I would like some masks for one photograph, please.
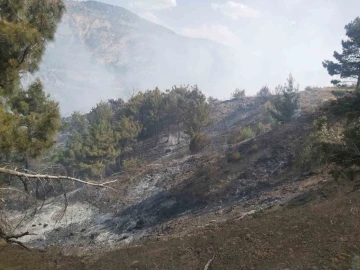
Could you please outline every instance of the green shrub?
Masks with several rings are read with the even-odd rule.
[[[246,127],[242,128],[238,128],[233,132],[228,141],[228,144],[235,144],[243,141],[247,139],[255,137],[255,132],[250,128],[252,127]]]
[[[189,149],[191,152],[192,153],[196,153],[200,151],[211,143],[211,139],[206,135],[202,133],[197,133],[191,140],[190,142]]]
[[[230,95],[232,95],[232,99],[234,100],[244,98],[246,96],[245,91],[245,89],[239,90],[241,89],[237,89]]]
[[[184,158],[184,157],[189,155],[190,153],[190,151],[188,147],[185,147],[181,149],[177,151],[177,152],[174,157],[174,159],[179,159]]]
[[[337,89],[330,92],[334,95],[334,96],[338,98],[341,97],[345,96],[346,92],[346,90],[341,89]]]
[[[257,152],[258,148],[257,144],[253,144],[255,145],[252,145],[251,150],[251,152]]]
[[[277,94],[272,101],[272,105],[269,109],[270,115],[279,122],[282,123],[289,122],[292,118],[298,108],[298,105],[300,97],[299,90],[299,86],[295,84],[295,80],[290,73],[287,82],[284,86],[279,85],[276,89]]]
[[[255,132],[250,128],[252,127],[244,127],[242,130],[242,134],[245,140],[246,139],[247,139],[255,137]]]
[[[237,152],[232,152],[227,155],[227,158],[228,162],[234,162],[238,161],[242,158],[240,153],[236,151]]]
[[[271,96],[271,92],[269,87],[266,85],[262,87],[256,95],[263,98],[269,98],[267,97]]]
[[[123,163],[123,168],[126,169],[132,169],[138,167],[140,164],[139,160],[136,158],[131,158],[129,159],[123,160],[122,165]]]
[[[272,128],[268,125],[266,125],[261,122],[259,122],[257,126],[258,132],[258,134],[263,134],[269,131]]]

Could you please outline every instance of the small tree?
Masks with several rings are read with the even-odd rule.
[[[257,94],[257,96],[264,98],[266,98],[270,96],[271,94],[270,88],[266,85],[262,87]]]
[[[290,121],[298,107],[299,95],[299,86],[295,86],[295,80],[291,74],[290,74],[286,84],[283,86],[277,86],[277,93],[275,98],[272,103],[273,106],[268,109],[270,113],[273,118],[282,123]]]
[[[182,107],[182,115],[186,130],[186,133],[190,135],[192,139],[196,134],[201,133],[202,128],[203,128],[209,123],[210,119],[210,106],[206,100],[206,96],[200,91],[196,85],[195,85],[190,92],[189,91],[187,96]]]
[[[356,89],[360,92],[360,17],[357,17],[356,19],[345,26],[346,34],[348,38],[347,40],[342,40],[342,44],[343,52],[339,53],[335,51],[333,55],[337,62],[327,60],[323,62],[323,65],[331,76],[338,75],[341,79],[346,78],[353,78],[357,80]],[[341,80],[332,80],[331,82],[336,85],[342,83]]]
[[[232,99],[234,100],[244,98],[246,96],[245,89],[240,90],[240,89],[237,88],[231,95],[232,95]]]

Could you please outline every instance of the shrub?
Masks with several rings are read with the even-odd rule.
[[[258,148],[257,144],[253,144],[255,145],[252,145],[251,150],[251,152],[257,152]]]
[[[346,95],[346,90],[341,89],[337,89],[330,92],[337,98],[342,97]]]
[[[237,152],[232,152],[227,155],[227,158],[228,162],[235,162],[240,160],[241,159],[241,155],[240,153],[236,151]]]
[[[295,80],[290,73],[286,84],[283,86],[279,86],[276,90],[277,94],[273,101],[273,106],[269,108],[269,112],[274,119],[281,123],[289,122],[295,113],[298,108],[298,104],[300,96],[299,93],[299,86],[295,86]]]
[[[306,86],[305,89],[305,91],[314,91],[315,90],[314,87],[310,86]]]
[[[261,122],[259,122],[257,126],[258,132],[258,134],[263,134],[270,130],[271,129],[269,125],[266,125]]]
[[[123,168],[126,169],[132,169],[138,167],[139,165],[140,164],[138,159],[136,158],[132,158],[124,160],[123,161]]]
[[[246,96],[245,91],[245,89],[239,90],[241,89],[237,89],[230,95],[232,95],[232,99],[234,100],[244,98]]]
[[[262,87],[257,94],[257,96],[264,98],[269,98],[267,97],[271,96],[270,88],[266,85]]]
[[[251,128],[252,127],[244,127],[242,130],[242,134],[245,140],[246,139],[247,139],[255,137],[255,133],[254,132]]]
[[[206,135],[202,133],[197,133],[191,140],[190,142],[189,149],[192,152],[190,153],[195,153],[200,151],[211,143],[211,139]]]
[[[229,139],[228,142],[228,144],[235,144],[243,141],[247,139],[255,137],[255,132],[250,128],[252,127],[245,127],[243,128],[237,128],[233,133]]]

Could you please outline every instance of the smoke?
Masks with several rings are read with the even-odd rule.
[[[203,39],[194,39],[178,35],[165,28],[146,21],[123,9],[89,1],[86,5],[99,5],[103,8],[108,8],[111,16],[129,18],[132,22],[136,19],[137,23],[133,29],[127,29],[126,21],[118,24],[113,22],[112,27],[103,27],[108,24],[98,19],[98,15],[94,12],[90,16],[81,14],[82,21],[73,22],[67,15],[57,30],[55,43],[49,44],[38,76],[42,79],[46,90],[52,98],[59,102],[62,115],[68,115],[75,111],[87,112],[102,100],[114,98],[128,99],[134,90],[145,90],[157,87],[164,91],[175,85],[192,85],[197,84],[205,94],[220,98],[229,98],[223,94],[228,93],[238,87],[241,79],[237,70],[241,65],[236,59],[234,54],[228,47],[215,42]],[[111,39],[117,33],[119,38]],[[93,11],[100,7],[92,7]],[[95,21],[91,26],[90,21]]]

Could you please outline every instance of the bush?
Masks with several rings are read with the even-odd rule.
[[[310,86],[306,86],[305,89],[305,91],[314,91],[315,90],[314,87]]]
[[[131,158],[129,159],[123,160],[123,168],[126,169],[131,169],[135,168],[139,166],[139,160],[136,158]]]
[[[241,159],[241,155],[240,153],[236,151],[236,152],[229,153],[227,156],[228,163],[229,162],[235,162],[240,160]]]
[[[263,98],[269,98],[267,97],[271,96],[271,92],[268,86],[266,85],[262,87],[256,95]]]
[[[257,144],[253,144],[255,145],[252,145],[251,150],[251,152],[257,152],[258,151],[258,147]]]
[[[231,96],[232,94],[232,99],[234,100],[244,98],[246,96],[245,91],[245,89],[239,90],[241,89],[236,89],[235,92],[232,93]]]
[[[211,143],[211,139],[206,135],[202,133],[197,133],[191,140],[190,142],[189,149],[192,152],[190,153],[195,153],[200,151]]]
[[[242,134],[245,140],[246,139],[247,139],[255,137],[255,133],[254,132],[251,128],[252,127],[246,127],[242,129]]]
[[[261,122],[259,122],[257,126],[257,134],[263,134],[271,130],[271,124],[268,124],[266,125]]]
[[[228,144],[235,144],[243,141],[247,139],[255,137],[255,132],[250,128],[252,127],[246,127],[242,128],[237,128],[229,139],[228,142]]]
[[[295,80],[290,73],[286,84],[283,86],[279,86],[276,90],[277,94],[272,102],[272,106],[269,110],[270,115],[279,122],[282,123],[289,122],[292,118],[298,108],[298,104],[300,96],[299,93],[299,86],[295,86]]]
[[[346,90],[341,89],[337,89],[330,92],[337,98],[342,97],[346,95]]]

